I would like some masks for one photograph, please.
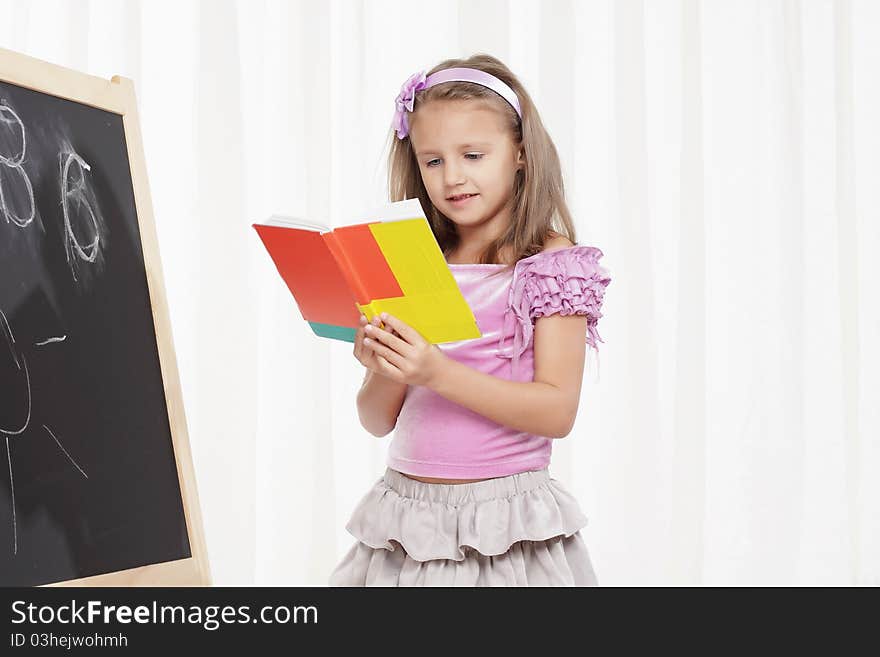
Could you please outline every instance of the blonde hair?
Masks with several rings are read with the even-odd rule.
[[[420,107],[433,101],[448,100],[474,100],[490,106],[504,115],[515,145],[523,151],[524,167],[517,171],[512,192],[511,224],[505,232],[485,248],[480,259],[480,263],[494,263],[505,250],[513,255],[510,267],[517,261],[541,251],[547,239],[557,232],[576,244],[574,227],[565,199],[560,163],[557,151],[538,114],[536,107],[520,81],[500,60],[487,54],[476,54],[466,59],[447,59],[428,71],[428,75],[447,68],[464,67],[478,69],[495,76],[511,87],[518,97],[522,113],[521,122],[514,108],[495,92],[479,84],[468,82],[446,82],[418,92],[415,96],[414,111],[407,116],[411,126]],[[418,198],[426,212],[431,228],[446,258],[458,245],[459,239],[455,224],[433,205],[424,186],[410,138],[398,139],[393,128],[389,137],[391,144],[388,158],[389,192],[391,201]]]

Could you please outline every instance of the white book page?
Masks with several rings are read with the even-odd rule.
[[[409,199],[387,204],[360,213],[354,217],[350,217],[343,226],[352,225],[379,220],[387,222],[420,218],[426,218],[418,199]],[[328,225],[290,216],[273,214],[261,224],[271,226],[303,228],[323,233],[332,230]]]
[[[367,211],[352,219],[349,223],[353,224],[381,219],[381,221],[386,222],[412,219],[419,218],[426,218],[425,214],[418,199],[409,199],[388,204]]]
[[[284,227],[292,227],[312,230],[323,233],[330,230],[328,226],[320,223],[307,221],[299,218],[282,215],[272,215],[262,223],[262,225]]]

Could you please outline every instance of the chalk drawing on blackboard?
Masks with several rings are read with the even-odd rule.
[[[88,479],[88,476],[70,455],[52,431],[46,425],[42,425],[45,430],[46,430],[56,443],[61,450],[70,461],[85,478]]]
[[[14,540],[13,553],[17,555],[17,526],[14,487],[14,476],[10,442],[10,436],[19,436],[28,428],[31,419],[32,401],[31,385],[25,355],[17,349],[14,335],[4,312],[0,309],[0,323],[9,353],[18,371],[23,372],[25,387],[21,390],[26,390],[27,402],[27,412],[20,427],[14,428],[19,422],[13,422],[13,427],[0,426],[0,433],[4,434],[7,456],[12,508],[13,536]],[[87,480],[88,476],[62,444],[55,434],[47,425],[43,424],[43,428],[52,438],[65,456]]]
[[[28,427],[30,420],[32,404],[31,403],[31,388],[28,370],[26,360],[22,352],[20,361],[16,348],[14,336],[9,325],[6,317],[2,310],[0,310],[0,316],[1,324],[8,349],[18,371],[23,372],[27,401],[27,412],[19,428],[12,428],[18,423],[13,423],[12,427],[6,427],[0,426],[0,432],[7,435],[18,435],[24,432]]]
[[[13,553],[17,555],[17,527],[16,512],[14,488],[14,480],[12,467],[11,454],[9,443],[9,435],[5,435],[5,440],[9,470],[9,475],[11,495],[13,531],[14,547]]]
[[[0,166],[0,211],[5,216],[7,223],[12,223],[21,228],[27,227],[36,217],[36,207],[33,189],[30,179],[23,167],[26,151],[26,133],[24,125],[17,113],[4,102],[0,102]],[[16,206],[24,204],[29,209],[18,215]],[[3,153],[7,145],[13,146],[10,154]],[[19,179],[20,184],[14,184],[13,174]],[[20,182],[24,182],[24,191],[21,190]]]
[[[45,340],[35,343],[35,346],[43,346],[51,343],[62,342],[66,339],[66,335],[58,337],[51,337]]]
[[[91,171],[91,166],[69,146],[62,149],[59,156],[61,171],[61,201],[63,210],[65,233],[65,244],[68,261],[74,280],[78,280],[78,268],[81,262],[100,265],[102,235],[105,231],[103,218],[97,205],[97,200],[86,178],[86,171]],[[78,237],[76,233],[85,234],[92,233],[91,239]]]
[[[31,406],[31,390],[29,376],[26,361],[22,353],[20,362],[16,352],[14,336],[4,313],[0,309],[0,328],[2,328],[8,349],[20,373],[23,369],[27,396],[27,413],[20,427],[14,428],[16,422],[9,428],[0,426],[0,433],[4,434],[7,453],[12,507],[14,554],[17,554],[17,527],[14,488],[14,478],[9,440],[11,436],[19,435],[26,430],[30,422]]]

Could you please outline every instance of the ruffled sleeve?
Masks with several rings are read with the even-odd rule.
[[[597,247],[577,246],[542,252],[521,260],[516,264],[504,319],[499,356],[513,359],[513,372],[517,370],[520,355],[528,348],[533,334],[534,322],[539,318],[555,314],[566,315],[585,315],[587,319],[586,343],[598,353],[598,342],[603,342],[597,330],[598,321],[602,316],[601,309],[605,289],[611,281],[607,270],[597,263],[604,254]],[[505,337],[511,335],[512,328],[513,344],[509,351],[504,349]]]

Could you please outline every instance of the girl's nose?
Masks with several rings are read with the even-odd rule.
[[[452,164],[444,163],[444,171],[445,183],[450,187],[464,182],[462,170],[457,164]]]

